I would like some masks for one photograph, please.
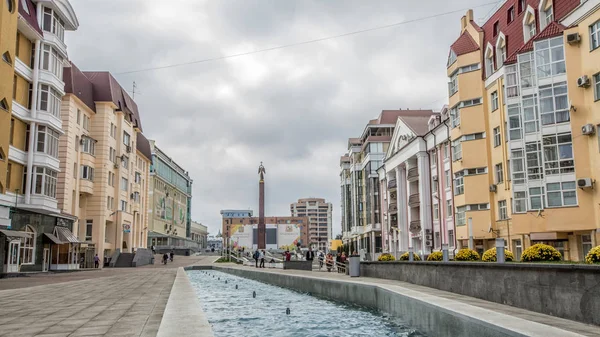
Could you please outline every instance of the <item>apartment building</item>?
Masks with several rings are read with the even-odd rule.
[[[118,249],[122,252],[130,252],[138,248],[145,248],[147,240],[147,218],[148,186],[151,155],[148,140],[143,136],[140,116],[137,105],[109,72],[82,72],[72,63],[64,69],[65,95],[62,100],[61,116],[64,134],[59,137],[59,154],[60,170],[58,174],[57,196],[59,208],[64,212],[76,216],[74,233],[82,243],[82,254],[86,264],[93,267],[93,258],[96,253],[100,258],[109,257]]]
[[[0,18],[1,36],[0,46],[2,57],[0,76],[2,83],[0,96],[0,169],[5,170],[0,179],[0,216],[3,227],[1,236],[5,236],[7,240],[2,239],[0,246],[0,272],[35,271],[45,271],[49,269],[78,269],[79,242],[72,232],[78,230],[72,226],[77,217],[61,211],[58,206],[57,191],[57,181],[60,170],[59,159],[59,137],[64,134],[61,116],[61,100],[66,91],[63,79],[63,64],[67,56],[67,47],[64,41],[65,33],[76,30],[80,24],[68,0],[41,1],[23,0],[2,1]],[[12,84],[5,83],[8,78],[12,79]]]
[[[596,241],[598,211],[593,204],[597,197],[592,184],[595,171],[592,165],[599,154],[593,152],[587,125],[595,126],[593,90],[584,91],[585,87],[592,85],[595,61],[594,48],[595,35],[593,15],[597,1],[564,0],[506,0],[481,27],[475,24],[471,10],[462,18],[460,36],[450,48],[448,63],[452,149],[456,234],[460,246],[469,246],[472,237],[473,248],[481,252],[493,246],[493,238],[502,237],[519,259],[522,250],[535,243],[545,243],[556,247],[567,260],[581,260],[585,253]],[[587,72],[590,82],[577,87],[577,80]],[[568,42],[566,31],[579,32],[575,41]],[[576,15],[590,19],[574,19]]]
[[[383,110],[377,118],[369,121],[359,138],[350,138],[348,142],[348,152],[340,159],[341,199],[342,221],[342,239],[344,243],[350,245],[352,250],[360,252],[364,258],[373,259],[382,252],[382,222],[380,188],[380,179],[377,171],[383,164],[398,118],[402,116],[409,118],[413,116],[431,115],[432,110]]]
[[[300,199],[297,202],[290,204],[291,217],[309,217],[309,236],[308,241],[313,249],[327,251],[329,244],[329,242],[332,238],[332,204],[321,198],[306,198]]]
[[[149,217],[150,245],[161,246],[181,247],[190,245],[195,246],[194,242],[188,239],[191,235],[191,216],[192,180],[187,172],[155,144],[155,140],[150,140],[152,159],[152,164],[150,168],[150,192]]]

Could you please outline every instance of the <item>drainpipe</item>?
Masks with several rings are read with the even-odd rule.
[[[448,124],[448,119],[447,119],[443,121],[443,123],[447,129],[447,136],[448,134],[447,142],[451,142],[450,132],[450,128]],[[456,233],[454,233],[454,251],[453,249],[454,256],[456,256],[457,246]],[[453,221],[454,227],[456,230],[455,214],[455,210],[453,209]],[[449,154],[450,163],[452,162],[452,153],[450,150],[448,156]],[[452,170],[452,166],[450,165],[451,170],[451,177],[450,177],[452,180],[452,174],[453,174]],[[454,208],[454,202],[452,199],[453,208]],[[452,189],[451,192],[453,194]]]
[[[27,172],[26,181],[25,204],[30,204],[31,200],[33,165],[33,157],[35,149],[35,137],[37,126],[37,122],[33,121],[30,123],[29,144],[27,159]],[[38,86],[40,54],[41,41],[38,38],[35,42],[33,73],[32,74],[32,86],[31,107],[30,112],[32,120],[36,120],[37,116]],[[41,14],[40,14],[42,7],[40,1],[38,4],[38,21]]]
[[[436,188],[438,196],[437,201],[438,199],[438,222],[441,230],[442,230],[442,226],[441,211],[440,197],[441,195],[439,189],[439,183],[436,183]],[[434,147],[436,150],[436,156],[437,154],[437,150],[436,146],[437,142],[436,140],[436,136],[434,132],[432,132],[432,134],[434,141]],[[432,214],[432,224],[433,222],[433,196],[431,192],[431,200],[432,208],[431,206]],[[436,173],[439,173],[439,162],[436,157]],[[440,235],[441,238],[440,247],[444,240],[444,238],[443,240],[444,235]],[[430,158],[430,164],[431,162],[431,154],[429,154]],[[435,241],[435,235],[434,233],[433,238]],[[438,180],[439,182],[439,177]]]

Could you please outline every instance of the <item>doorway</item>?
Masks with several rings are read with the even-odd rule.
[[[9,243],[8,255],[7,272],[9,273],[14,272],[18,272],[19,270],[20,247],[20,241],[18,240],[14,240]]]
[[[49,268],[50,260],[50,249],[48,248],[44,248],[43,251],[43,263],[42,270],[43,272],[47,272]]]

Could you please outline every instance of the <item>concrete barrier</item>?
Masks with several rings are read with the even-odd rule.
[[[503,304],[590,324],[600,325],[600,266],[576,265],[515,263],[451,262],[362,262],[360,269],[361,276],[396,280],[429,287]]]
[[[311,271],[312,269],[312,261],[284,261],[283,264],[283,269],[286,270],[302,270]]]
[[[213,337],[212,329],[199,303],[198,296],[192,286],[186,273],[182,267],[179,267],[177,273],[163,316],[157,335],[157,337],[186,336],[209,337]]]
[[[135,255],[132,262],[132,267],[138,267],[146,265],[151,264],[152,260],[155,257],[152,253],[151,249],[138,248],[136,251]]]
[[[335,301],[348,303],[373,309],[399,317],[408,325],[433,336],[473,336],[484,337],[517,336],[572,337],[581,335],[546,325],[459,302],[446,298],[439,297],[393,285],[371,284],[353,280],[345,281],[287,274],[217,266],[213,266],[213,269],[270,284],[327,298]]]

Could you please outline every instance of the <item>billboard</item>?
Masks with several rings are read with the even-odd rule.
[[[252,225],[235,224],[231,226],[230,231],[231,229],[231,242],[234,249],[245,247],[243,248],[247,249],[251,249],[253,245],[253,230]]]
[[[277,232],[277,244],[278,248],[283,249],[287,249],[296,248],[296,245],[301,241],[301,236],[300,225],[296,224],[279,224]]]

